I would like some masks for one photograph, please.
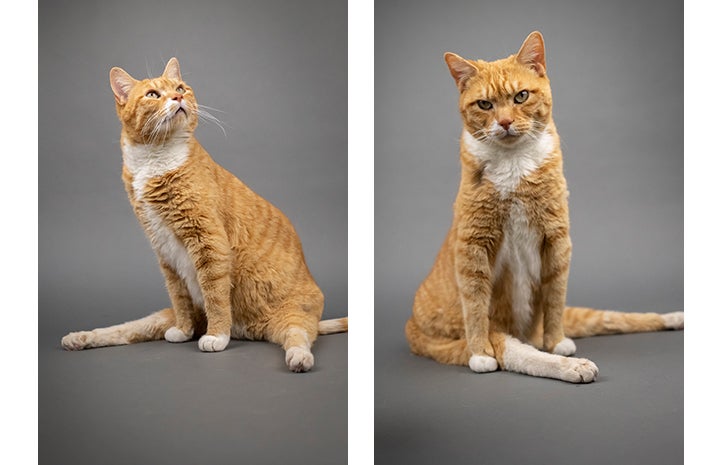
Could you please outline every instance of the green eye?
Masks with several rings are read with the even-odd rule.
[[[156,91],[152,90],[146,93],[146,97],[151,98],[159,98],[160,96],[160,94]]]
[[[514,98],[514,102],[518,104],[525,102],[528,98],[529,94],[527,90],[523,90],[516,94]]]
[[[478,105],[480,109],[485,110],[491,110],[489,109],[493,108],[493,104],[490,101],[484,100],[481,100],[477,101],[477,105]]]
[[[179,86],[176,90],[177,92],[182,94],[185,93],[185,90],[183,86]]]

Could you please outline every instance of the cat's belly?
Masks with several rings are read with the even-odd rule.
[[[540,253],[541,235],[528,221],[523,204],[519,201],[514,201],[511,206],[508,219],[504,225],[503,241],[496,256],[494,271],[494,286],[500,286],[499,292],[505,294],[503,300],[509,303],[515,330],[519,335],[524,334],[531,323],[533,314],[533,294],[540,284],[541,261]],[[498,282],[503,278],[508,282]]]
[[[197,279],[197,275],[195,266],[185,247],[170,228],[169,228],[162,219],[150,206],[146,205],[143,207],[146,223],[146,231],[149,237],[152,247],[162,260],[168,265],[183,279],[189,292],[194,305],[201,307],[204,305],[204,301],[201,289]]]

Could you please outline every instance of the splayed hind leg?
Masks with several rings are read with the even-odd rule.
[[[62,338],[61,345],[65,350],[80,350],[99,347],[123,345],[146,341],[159,340],[163,339],[165,333],[175,322],[174,315],[172,309],[165,309],[140,319],[104,328],[99,328],[89,331],[72,332]]]
[[[308,310],[308,306],[301,306],[287,305],[275,315],[268,324],[267,339],[281,346],[285,351],[285,362],[289,370],[297,373],[310,371],[314,365],[315,359],[310,349],[318,334],[318,322],[321,315],[317,308]]]
[[[502,339],[498,341],[495,348],[497,357],[503,370],[526,374],[533,376],[557,379],[573,383],[590,383],[597,378],[599,371],[597,366],[591,361],[583,358],[567,357],[540,351],[534,347],[508,335],[504,335]]]

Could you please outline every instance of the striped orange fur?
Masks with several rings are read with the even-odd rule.
[[[347,331],[347,318],[320,321],[324,303],[323,295],[307,268],[299,237],[287,217],[277,208],[254,192],[236,177],[214,162],[193,135],[200,111],[192,88],[182,80],[177,59],[172,57],[161,77],[137,81],[119,67],[110,71],[110,83],[115,97],[117,114],[122,124],[121,145],[124,159],[122,177],[131,204],[156,253],[173,307],[144,318],[108,328],[71,333],[62,339],[63,348],[73,350],[161,339],[182,343],[198,335],[200,350],[223,351],[231,337],[271,341],[285,348],[288,368],[297,372],[310,370],[314,363],[311,346],[318,335]]]
[[[452,53],[446,53],[445,60],[459,90],[459,109],[463,124],[460,152],[461,178],[451,227],[430,272],[416,292],[412,315],[406,325],[406,336],[412,352],[449,364],[467,365],[477,373],[501,369],[573,382],[591,382],[598,376],[598,367],[589,360],[570,357],[576,350],[570,337],[683,328],[683,314],[625,313],[566,307],[566,290],[571,254],[571,245],[566,183],[558,134],[552,116],[552,96],[546,68],[544,40],[540,32],[533,32],[526,39],[517,54],[492,62],[466,60]]]

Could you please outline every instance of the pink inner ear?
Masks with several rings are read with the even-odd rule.
[[[126,102],[130,91],[135,80],[122,70],[118,68],[114,68],[111,72],[111,87],[117,101],[122,104]]]
[[[535,71],[542,77],[545,73],[545,49],[542,37],[539,33],[531,33],[522,46],[517,56],[517,61],[529,67]]]
[[[173,56],[168,62],[164,71],[163,76],[169,78],[178,80],[182,80],[179,67],[179,63],[177,59]]]
[[[476,75],[478,71],[475,66],[474,66],[459,56],[447,52],[444,57],[451,74],[460,90],[464,90],[466,84],[469,79]]]

